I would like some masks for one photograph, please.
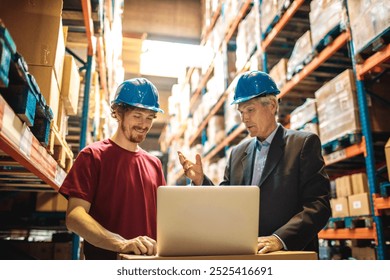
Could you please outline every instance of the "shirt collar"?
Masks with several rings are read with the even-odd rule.
[[[260,152],[261,147],[266,147],[270,146],[278,128],[279,128],[280,124],[278,123],[276,127],[270,135],[263,141],[260,141],[257,137],[256,140],[256,147]]]

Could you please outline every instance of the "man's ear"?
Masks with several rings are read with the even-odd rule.
[[[270,105],[273,112],[275,114],[277,109],[278,103],[277,105],[277,100],[273,99],[270,99],[270,101],[269,105]]]

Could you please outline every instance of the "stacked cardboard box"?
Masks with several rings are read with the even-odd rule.
[[[302,70],[307,63],[311,61],[312,57],[312,50],[311,33],[309,29],[298,39],[295,45],[287,64],[287,80],[291,80],[294,75]]]
[[[290,120],[290,127],[293,129],[299,129],[303,128],[305,124],[309,123],[317,119],[317,115],[316,100],[312,98],[308,98],[303,105],[302,105],[298,107],[292,112],[291,111]]]
[[[309,14],[310,23],[310,27],[313,32],[311,34],[312,43],[313,47],[316,47],[324,37],[334,31],[337,33],[334,29],[345,29],[347,18],[346,10],[343,0],[313,0],[310,4],[310,8],[311,10]]]
[[[362,216],[371,214],[371,211],[369,199],[369,191],[368,186],[367,177],[365,173],[357,173],[352,175],[347,175],[340,177],[335,180],[336,186],[336,194],[337,198],[331,199],[332,217]]]
[[[207,132],[207,140],[211,146],[219,144],[223,140],[226,135],[225,130],[225,123],[224,116],[216,115],[212,117],[211,117],[208,123]]]
[[[270,74],[271,78],[272,77],[279,89],[282,89],[283,87],[287,81],[287,64],[288,60],[289,59],[283,58],[271,69]]]
[[[356,54],[360,53],[372,40],[383,33],[390,28],[390,6],[388,0],[348,0],[348,10],[352,34],[355,53]]]
[[[234,105],[230,105],[233,101],[234,92],[232,90],[228,95],[227,100],[225,103],[224,112],[225,110],[225,116],[224,114],[225,122],[225,132],[226,134],[230,133],[233,128],[241,123],[241,117],[238,111],[239,110],[236,110]]]
[[[357,103],[355,83],[352,70],[347,69],[343,72],[316,91],[315,95],[317,102],[317,109],[318,113],[320,138],[323,144],[327,143],[349,133],[355,133],[361,130]]]
[[[237,46],[236,55],[237,60],[236,61],[236,68],[240,70],[244,68],[245,65],[254,51],[256,46],[260,44],[259,38],[260,38],[259,13],[255,8],[252,8],[248,14],[240,23],[238,27],[236,42]]]
[[[261,17],[260,15],[261,30],[262,34],[266,34],[269,33],[273,26],[278,22],[279,18],[284,10],[288,5],[291,1],[287,0],[263,0],[261,3],[260,9]]]
[[[37,81],[42,93],[53,113],[54,120],[57,121],[60,91],[62,84],[63,67],[65,51],[64,39],[61,16],[63,3],[59,0],[49,1],[40,0],[34,1],[23,0],[19,1],[5,0],[0,2],[0,16],[10,31],[16,44],[18,52],[22,55],[28,64],[29,70],[33,75]]]
[[[67,207],[67,201],[61,194],[48,192],[39,192],[38,194],[37,192],[36,205],[36,211],[41,212],[62,212],[66,211]]]

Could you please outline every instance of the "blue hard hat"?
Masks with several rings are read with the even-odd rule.
[[[280,90],[278,89],[276,84],[270,76],[264,72],[260,71],[251,71],[243,73],[239,79],[235,88],[234,97],[234,101],[230,104],[236,104],[244,102],[256,97],[266,95],[276,95],[280,93]]]
[[[165,113],[160,107],[158,102],[159,96],[158,92],[155,86],[148,80],[144,78],[135,78],[133,79],[127,80],[120,84],[116,91],[114,101],[113,99],[112,104],[123,103],[136,107],[142,108],[158,112]]]

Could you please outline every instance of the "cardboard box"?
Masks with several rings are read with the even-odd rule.
[[[72,258],[72,243],[70,242],[56,242],[58,243],[54,243],[54,252],[53,259],[56,260],[71,260]]]
[[[270,74],[271,78],[272,77],[276,84],[279,89],[282,89],[285,84],[286,84],[287,80],[287,65],[288,59],[284,58],[283,58],[271,69]]]
[[[370,206],[368,193],[362,193],[358,194],[355,194],[348,197],[349,212],[350,216],[354,216],[371,215],[371,210]]]
[[[290,128],[293,129],[299,129],[303,128],[305,124],[311,122],[317,118],[316,100],[312,98],[307,98],[304,104],[303,104],[292,111],[290,116]]]
[[[352,246],[351,249],[352,257],[358,260],[375,260],[377,259],[376,256],[375,248],[367,247],[360,247]]]
[[[40,65],[54,68],[55,74],[60,85],[61,85],[63,63],[65,52],[64,36],[62,26],[62,19],[61,17],[63,4],[63,0],[54,0],[50,1],[42,0],[20,0],[16,1],[12,0],[2,0],[0,3],[0,17],[6,26],[17,46],[17,50],[24,58],[29,65]]]
[[[339,25],[346,25],[347,18],[346,11],[343,0],[312,0],[310,3],[310,14],[309,12],[310,26],[311,30],[316,30],[311,34],[313,46],[315,47],[319,44],[322,39]]]
[[[332,217],[336,218],[339,217],[346,217],[350,216],[349,209],[348,201],[347,197],[339,197],[341,198],[332,199],[330,200],[332,212]]]
[[[347,69],[327,83],[315,92],[315,96],[317,101],[317,110],[319,122],[319,131],[321,142],[324,144],[336,139],[349,133],[356,133],[361,131],[361,128],[356,93],[356,86],[352,70]]]
[[[56,78],[55,72],[53,67],[43,66],[37,66],[29,65],[29,71],[34,77],[37,82],[41,92],[46,101],[46,103],[51,109],[53,113],[53,119],[55,123],[57,123],[60,95],[59,85]]]
[[[65,106],[62,100],[60,100],[59,103],[58,113],[57,124],[58,131],[60,135],[64,140],[65,138],[68,133],[67,129],[68,129],[67,123],[68,125],[68,116],[66,113]]]
[[[388,29],[390,25],[390,8],[388,4],[388,0],[348,0],[348,10],[354,46],[355,46],[355,55],[364,50],[376,36],[380,35]]]
[[[288,61],[287,66],[287,80],[289,80],[297,73],[301,71],[304,67],[312,58],[312,51],[311,32],[312,31],[308,30],[297,40],[291,55]]]
[[[64,103],[67,115],[76,115],[78,106],[79,97],[80,81],[80,77],[76,63],[74,58],[70,55],[65,55],[62,81],[61,94],[61,98]]]
[[[385,154],[387,167],[388,173],[388,179],[390,182],[390,137],[385,145]]]
[[[369,191],[367,177],[366,173],[355,173],[357,174],[352,174],[351,177],[352,186],[353,194],[368,193]]]
[[[348,197],[348,196],[353,194],[352,189],[352,183],[350,174],[345,176],[339,177],[335,179],[336,189],[336,194],[338,198],[344,197]]]
[[[49,192],[39,192],[37,193],[36,202],[36,211],[41,212],[62,212],[66,211],[67,207],[67,200],[61,195],[57,193]]]

